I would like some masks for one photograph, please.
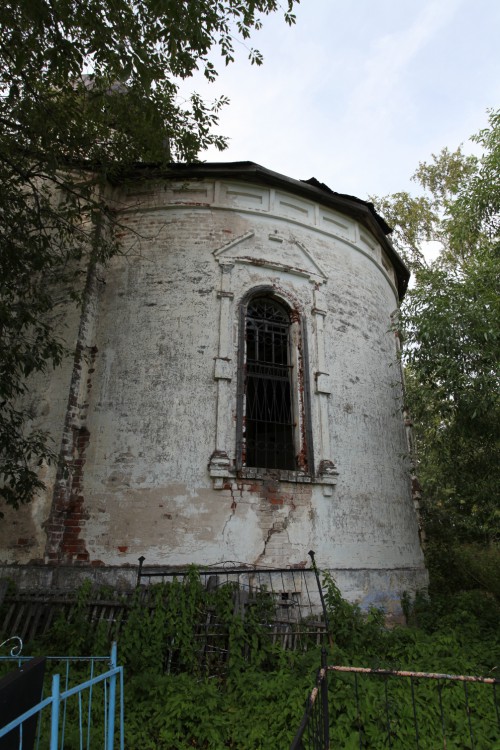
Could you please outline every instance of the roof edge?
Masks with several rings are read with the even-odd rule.
[[[409,282],[410,272],[402,259],[396,251],[388,235],[392,232],[391,228],[377,211],[372,203],[347,194],[337,193],[313,177],[307,180],[298,180],[268,169],[251,161],[240,162],[211,162],[175,163],[164,165],[149,163],[138,163],[114,175],[111,181],[115,184],[132,179],[145,179],[208,178],[231,179],[274,186],[334,209],[354,219],[367,228],[378,240],[393,263],[397,279],[399,299],[403,298]]]

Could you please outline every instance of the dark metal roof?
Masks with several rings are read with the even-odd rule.
[[[410,273],[403,261],[395,250],[389,237],[392,230],[375,209],[373,203],[362,200],[356,197],[335,192],[314,177],[307,180],[297,180],[265,168],[251,161],[237,162],[178,163],[165,166],[139,163],[125,175],[119,175],[127,179],[147,178],[177,179],[181,178],[202,179],[206,178],[217,179],[229,178],[240,181],[273,186],[329,207],[354,219],[367,228],[378,240],[393,264],[397,278],[399,297],[403,297],[409,281]]]

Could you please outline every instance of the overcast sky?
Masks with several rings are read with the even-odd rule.
[[[265,19],[263,29],[253,36],[251,44],[263,53],[265,60],[261,68],[248,64],[244,47],[237,47],[237,62],[225,69],[221,64],[218,82],[206,89],[198,80],[195,87],[208,98],[227,93],[231,101],[222,113],[219,131],[231,138],[229,149],[221,154],[215,150],[201,154],[204,161],[252,161],[296,179],[315,177],[337,191],[365,198],[371,194],[382,194],[415,188],[409,179],[419,163],[446,146],[454,148],[462,142],[470,152],[469,136],[487,124],[486,109],[500,107],[500,0],[304,0],[296,8],[297,24],[290,29],[278,16]]]

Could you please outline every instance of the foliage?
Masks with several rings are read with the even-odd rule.
[[[424,490],[423,516],[429,536],[446,534],[462,540],[494,541],[498,534],[500,517],[498,502],[498,468],[500,457],[500,393],[499,389],[500,301],[498,294],[498,255],[480,247],[461,270],[442,268],[421,269],[418,278],[418,285],[409,293],[404,320],[406,345],[407,395],[418,441],[419,474]]]
[[[447,542],[442,539],[429,542],[426,548],[426,557],[429,568],[432,572],[430,592],[439,596],[454,593],[479,591],[485,594],[489,603],[494,599],[500,603],[500,580],[498,574],[500,567],[500,549],[498,545],[483,545],[476,543],[462,544],[458,545],[452,540]]]
[[[437,683],[431,680],[400,678],[392,678],[376,675],[365,676],[360,679],[351,674],[341,674],[335,673],[330,680],[330,702],[334,706],[330,736],[332,746],[337,748],[383,750],[388,747],[401,749],[417,747],[423,750],[434,750],[438,747],[486,750],[497,746],[498,730],[495,713],[494,696],[490,687],[479,685],[468,686],[467,696],[470,714],[468,714],[464,698],[464,690],[461,684],[444,681]],[[444,742],[441,735],[443,719],[446,733]],[[415,721],[418,732],[418,745],[416,741]]]
[[[207,592],[194,569],[184,582],[154,586],[147,599],[137,590],[127,619],[118,636],[119,663],[125,666],[125,747],[165,750],[196,748],[243,748],[250,750],[271,750],[288,747],[298,727],[320,663],[320,649],[314,644],[308,650],[286,651],[272,644],[268,629],[269,598],[265,591],[246,612],[235,606],[234,590],[229,585]],[[499,605],[481,594],[433,597],[432,601],[421,595],[407,601],[411,627],[386,629],[381,612],[365,614],[342,598],[334,580],[326,574],[324,588],[334,644],[328,656],[329,663],[381,668],[421,670],[468,674],[490,674],[500,662]],[[329,673],[332,747],[359,748],[360,715],[363,747],[387,747],[387,709],[390,714],[392,747],[411,747],[408,733],[414,716],[408,681],[389,681],[379,677],[359,678],[357,694],[353,676]],[[89,627],[90,586],[86,585],[79,592],[77,611],[64,629],[62,619],[43,640],[30,649],[31,653],[105,654],[108,650],[107,634]],[[415,685],[422,749],[435,747],[425,733],[441,723],[436,692],[422,681]],[[491,692],[479,688],[470,694],[477,747],[493,747]],[[458,690],[447,684],[444,689],[446,718],[453,736],[461,736],[464,749],[469,735],[461,685]],[[206,628],[208,611],[224,637],[217,642],[218,659],[204,659],[200,629]],[[69,750],[79,747],[77,729],[70,730],[71,719],[77,728],[79,706],[68,702],[68,728],[64,744]],[[97,707],[100,695],[96,695],[93,733],[98,737],[104,720]],[[71,685],[89,675],[72,666]]]
[[[459,147],[454,153],[445,149],[429,163],[420,165],[413,178],[425,192],[416,199],[407,194],[398,194],[375,201],[396,226],[395,243],[415,273],[415,282],[404,302],[401,319],[408,405],[413,417],[418,459],[418,473],[423,489],[423,518],[427,535],[433,541],[495,544],[498,540],[500,516],[498,498],[500,454],[500,392],[499,388],[500,306],[500,111],[490,111],[488,127],[472,139],[484,149],[481,157],[465,156]],[[441,249],[437,261],[426,263],[423,242],[430,239],[439,241]]]
[[[500,659],[500,642],[498,630],[500,604],[482,591],[454,594],[434,594],[431,600],[425,593],[420,593],[413,599],[406,594],[404,603],[410,627],[387,630],[379,613],[373,612],[363,615],[357,606],[343,600],[334,581],[326,577],[324,585],[335,642],[333,660],[336,664],[384,669],[466,674],[495,675]],[[490,688],[479,686],[468,686],[469,710],[465,706],[463,684],[454,683],[414,680],[377,675],[360,675],[332,672],[329,678],[330,738],[332,746],[354,750],[360,748],[413,747],[415,743],[414,721],[416,716],[419,733],[419,747],[433,750],[439,743],[442,720],[446,725],[446,747],[480,747],[486,750],[494,745],[498,736],[498,728],[494,694]],[[474,745],[470,744],[470,726],[474,734]]]
[[[213,131],[226,98],[206,103],[195,93],[187,95],[181,83],[199,69],[212,82],[217,75],[212,52],[217,49],[226,65],[233,60],[235,43],[246,45],[251,32],[261,28],[261,17],[282,9],[285,21],[292,25],[294,0],[286,0],[283,7],[275,0],[196,0],[188,1],[172,0],[5,0],[0,7],[0,222],[2,229],[2,251],[0,258],[0,480],[5,501],[15,507],[29,500],[43,485],[39,477],[39,466],[56,458],[45,433],[35,427],[36,407],[27,398],[27,378],[59,365],[66,349],[64,339],[55,332],[67,313],[66,302],[82,298],[87,265],[103,262],[118,249],[113,237],[114,218],[105,201],[105,190],[128,166],[140,160],[165,165],[176,160],[193,161],[206,146],[226,147],[226,139]],[[262,58],[258,50],[248,49],[250,61],[260,66]]]
[[[330,634],[334,641],[336,649],[347,649],[352,653],[358,652],[365,653],[373,644],[378,643],[383,634],[385,622],[384,612],[372,606],[367,612],[363,612],[357,604],[349,602],[342,596],[341,592],[331,574],[326,572],[323,578],[324,597],[329,619]]]

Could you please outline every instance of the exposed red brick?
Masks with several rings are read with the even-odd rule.
[[[97,350],[95,346],[88,349],[81,341],[85,340],[87,320],[84,313],[82,317],[79,338],[75,351],[73,371],[61,450],[61,465],[57,475],[51,514],[45,526],[47,531],[47,542],[46,555],[48,559],[63,562],[88,562],[90,557],[82,535],[87,517],[84,506],[84,497],[82,493],[83,475],[86,458],[85,454],[91,435],[84,424],[88,399],[79,400],[82,378],[86,385],[87,392],[92,388],[91,373],[95,370],[94,363]],[[90,270],[87,283],[87,294],[91,296],[95,280]],[[88,307],[87,316],[91,314]]]
[[[277,496],[273,497],[271,496],[268,498],[270,503],[273,505],[283,505],[284,503],[284,501],[282,497]]]

